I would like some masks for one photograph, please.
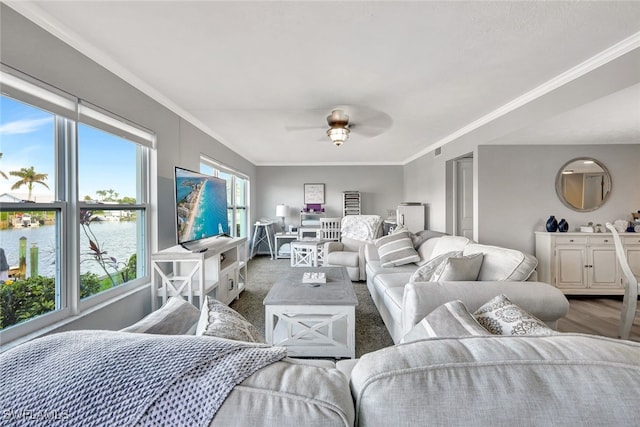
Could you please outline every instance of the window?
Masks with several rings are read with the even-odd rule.
[[[149,161],[155,138],[151,133],[93,105],[81,101],[3,67],[0,76],[2,93],[0,97],[0,275],[0,341],[7,342],[86,309],[149,281],[147,272]]]
[[[249,190],[249,177],[225,167],[205,157],[201,157],[200,168],[200,172],[221,178],[226,180],[227,184],[228,216],[232,237],[248,237]]]

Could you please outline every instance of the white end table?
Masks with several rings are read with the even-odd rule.
[[[325,240],[309,239],[311,240],[296,240],[291,242],[291,267],[318,267],[320,263],[324,258],[323,253]]]

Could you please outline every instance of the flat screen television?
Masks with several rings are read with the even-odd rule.
[[[197,247],[197,241],[217,236],[228,236],[229,228],[227,212],[227,194],[226,181],[219,178],[199,173],[175,166],[175,192],[177,227],[177,243],[190,250]]]

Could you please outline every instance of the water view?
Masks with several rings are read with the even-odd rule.
[[[13,267],[18,265],[18,251],[20,238],[25,236],[27,245],[27,276],[31,270],[30,249],[35,242],[38,248],[38,274],[47,277],[54,277],[56,268],[56,229],[54,225],[44,225],[37,227],[29,227],[0,230],[0,245],[5,251],[9,265]],[[117,262],[126,263],[131,255],[136,252],[136,221],[105,221],[103,222],[92,222],[91,227],[97,238],[101,249],[107,252],[106,256],[116,258]],[[104,272],[88,253],[90,253],[88,240],[81,229],[81,273],[91,272],[103,277]]]

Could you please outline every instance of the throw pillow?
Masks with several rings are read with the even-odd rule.
[[[437,268],[450,257],[461,256],[462,251],[452,251],[440,255],[428,261],[417,269],[412,275],[409,282],[425,282],[432,281],[433,276]]]
[[[483,261],[483,254],[481,253],[465,256],[456,256],[448,258],[441,263],[433,274],[432,281],[476,281],[478,277]]]
[[[196,335],[201,336],[203,335],[240,341],[261,343],[263,342],[256,328],[250,323],[240,314],[221,302],[213,298],[206,296],[204,302],[196,330]]]
[[[553,329],[549,328],[546,324],[510,301],[506,296],[501,294],[495,297],[476,310],[473,315],[481,325],[485,327],[491,333],[497,335],[552,335],[556,333]]]
[[[414,248],[409,231],[401,231],[403,232],[396,233],[382,237],[374,241],[376,247],[378,251],[382,267],[384,268],[402,265],[418,261],[420,259],[418,254]]]
[[[456,300],[443,304],[430,313],[416,325],[401,339],[400,343],[405,343],[427,338],[438,337],[455,337],[479,335],[492,335],[484,328],[483,328],[460,300]]]
[[[200,313],[197,308],[187,301],[179,297],[170,297],[164,305],[134,324],[121,330],[122,332],[144,333],[168,335],[193,335]]]

